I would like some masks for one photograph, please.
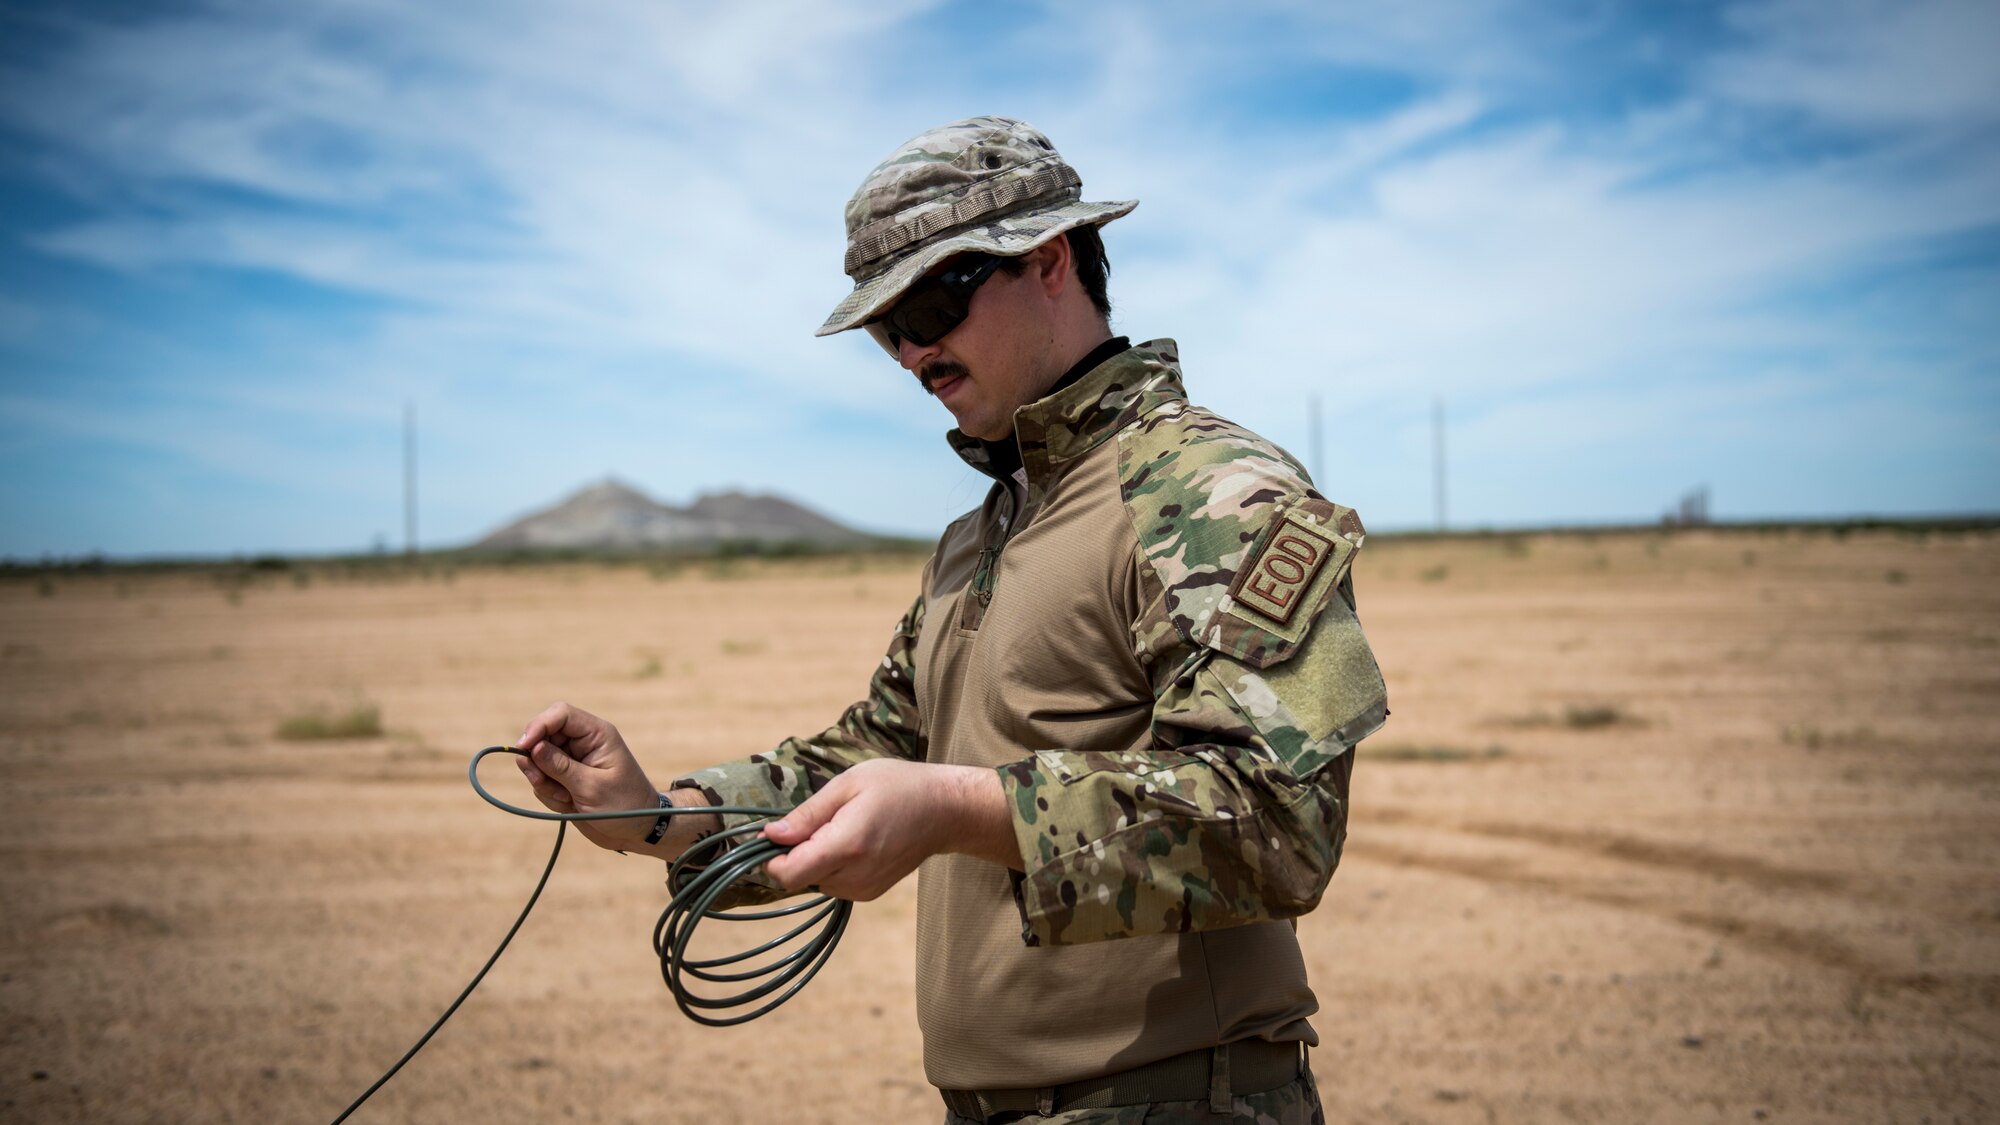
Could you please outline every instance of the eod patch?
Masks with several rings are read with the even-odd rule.
[[[1366,533],[1352,510],[1312,495],[1296,499],[1277,512],[1236,571],[1219,606],[1204,632],[1202,643],[1257,668],[1267,668],[1288,658],[1302,642],[1329,601],[1340,601],[1337,591]]]
[[[1255,557],[1240,570],[1229,592],[1237,603],[1265,617],[1281,627],[1288,625],[1322,567],[1337,553],[1333,538],[1287,514],[1278,522]]]

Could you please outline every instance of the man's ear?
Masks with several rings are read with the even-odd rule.
[[[1031,274],[1043,289],[1046,296],[1052,299],[1061,295],[1071,280],[1073,255],[1069,242],[1068,233],[1063,233],[1037,247],[1029,256]]]

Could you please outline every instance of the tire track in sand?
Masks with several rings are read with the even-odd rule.
[[[1362,837],[1349,837],[1344,853],[1364,861],[1433,871],[1548,893],[1646,915],[1702,931],[1767,954],[1831,969],[1873,983],[1931,993],[1947,985],[1947,975],[1925,972],[1911,973],[1885,964],[1832,934],[1765,919],[1684,906],[1699,896],[1663,890],[1648,893],[1636,884],[1608,885],[1603,879],[1526,870],[1508,858],[1444,854]],[[1367,822],[1508,840],[1686,875],[1736,879],[1767,888],[1841,895],[1883,905],[1881,895],[1838,873],[1780,867],[1755,858],[1692,847],[1674,847],[1609,832],[1493,822],[1460,823],[1434,820],[1401,809],[1377,808],[1367,813]],[[2000,974],[1949,974],[1952,987],[2000,997]]]
[[[1370,823],[1415,827],[1520,841],[1563,850],[1588,853],[1615,860],[1718,878],[1734,879],[1778,889],[1808,891],[1865,897],[1872,902],[1883,902],[1881,888],[1861,888],[1857,881],[1845,873],[1779,866],[1757,858],[1678,843],[1672,845],[1606,831],[1490,821],[1458,822],[1427,818],[1403,809],[1375,808],[1364,814]]]

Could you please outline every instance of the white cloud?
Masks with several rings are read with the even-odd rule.
[[[1831,123],[1881,128],[1942,127],[1954,132],[2000,123],[2000,66],[1995,65],[1995,45],[2000,43],[2000,7],[1987,0],[1764,0],[1736,8],[1731,22],[1749,40],[1743,47],[1719,55],[1706,70],[1716,92],[1751,103],[1799,109]]]

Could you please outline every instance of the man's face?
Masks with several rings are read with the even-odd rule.
[[[986,440],[999,440],[1012,436],[1014,410],[1039,398],[1061,372],[1049,369],[1054,346],[1047,297],[1038,281],[1042,264],[1039,253],[1027,255],[1019,275],[999,269],[973,293],[965,320],[939,340],[923,347],[903,339],[898,346],[897,360],[953,413],[962,432]]]

